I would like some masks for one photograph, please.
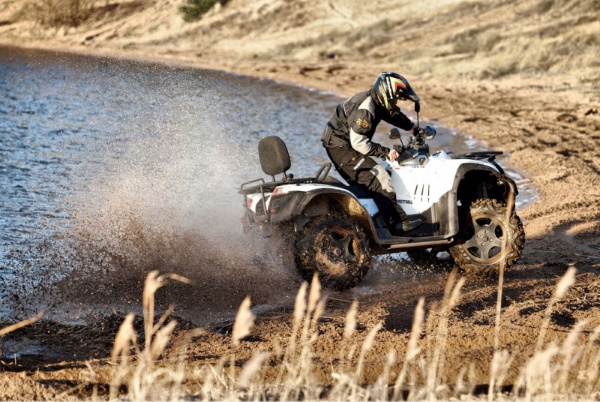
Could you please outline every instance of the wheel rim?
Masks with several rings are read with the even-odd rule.
[[[318,244],[315,260],[319,262],[327,275],[338,276],[346,274],[349,263],[355,263],[361,259],[362,255],[360,248],[360,242],[355,232],[352,230],[339,227],[333,227],[329,229],[322,231],[316,239],[316,244]]]
[[[482,217],[474,217],[469,232],[470,236],[466,236],[470,239],[464,243],[465,248],[470,257],[479,262],[492,263],[498,260],[502,257],[502,250],[504,243],[504,237],[505,231],[501,221],[495,218],[484,216]]]

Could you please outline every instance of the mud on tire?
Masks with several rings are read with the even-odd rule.
[[[469,274],[485,276],[492,276],[497,275],[502,265],[507,269],[517,261],[523,251],[525,240],[525,234],[521,220],[513,210],[509,219],[506,218],[506,206],[502,203],[492,199],[481,199],[472,203],[468,212],[462,217],[459,237],[456,244],[450,248],[450,252],[457,265]],[[506,240],[506,249],[503,250],[505,236],[509,236]]]
[[[336,290],[345,290],[358,285],[367,273],[372,263],[367,237],[362,229],[352,219],[336,216],[326,216],[310,221],[297,236],[294,246],[295,261],[297,269],[304,279],[310,281],[315,272],[318,273],[320,281],[325,287]]]

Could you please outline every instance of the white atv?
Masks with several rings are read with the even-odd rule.
[[[275,234],[287,240],[293,252],[296,267],[304,279],[310,280],[316,271],[325,287],[337,290],[344,290],[355,286],[361,281],[372,265],[371,255],[406,252],[413,259],[423,260],[435,256],[441,251],[449,251],[456,264],[467,273],[486,275],[496,274],[502,265],[507,268],[515,263],[520,256],[524,246],[525,236],[522,224],[514,209],[517,190],[515,182],[507,176],[494,158],[503,152],[476,152],[458,155],[443,151],[431,154],[426,140],[435,137],[435,129],[416,129],[407,147],[403,146],[398,129],[390,130],[390,138],[400,141],[395,147],[401,155],[396,161],[380,161],[391,175],[398,201],[411,220],[421,219],[424,223],[414,230],[397,235],[389,230],[369,192],[361,187],[347,185],[329,176],[331,164],[322,165],[315,177],[297,179],[287,172],[291,165],[286,145],[278,136],[263,137],[258,146],[260,162],[264,173],[273,177],[270,183],[261,178],[242,184],[239,192],[244,195],[245,216],[242,220],[247,233],[258,229],[267,237]]]

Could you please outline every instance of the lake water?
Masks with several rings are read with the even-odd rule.
[[[76,321],[85,315],[139,308],[143,274],[151,269],[179,273],[193,279],[193,291],[186,285],[173,284],[164,297],[164,302],[188,300],[178,312],[202,322],[219,316],[219,312],[234,309],[246,294],[252,294],[254,304],[272,304],[292,296],[299,283],[294,274],[276,265],[268,266],[256,261],[257,245],[249,244],[241,235],[242,198],[236,191],[241,183],[261,176],[257,152],[258,141],[267,134],[283,137],[290,151],[294,175],[312,175],[327,159],[319,140],[323,128],[340,99],[336,95],[276,82],[212,71],[0,47],[0,276],[3,298],[1,316],[10,319],[22,318],[44,309],[49,317]],[[476,141],[440,126],[431,150],[441,147],[458,152],[483,149]],[[518,200],[520,206],[534,199],[534,189],[525,186]],[[382,134],[380,142],[389,143]]]

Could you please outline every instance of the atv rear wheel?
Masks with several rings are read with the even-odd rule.
[[[336,216],[325,216],[309,222],[296,238],[295,245],[295,260],[297,268],[303,278],[310,281],[314,273],[318,273],[320,281],[325,287],[336,290],[345,290],[358,285],[367,273],[372,263],[367,237],[362,229],[350,218]]]
[[[492,199],[481,199],[472,203],[468,211],[462,219],[459,238],[456,244],[450,248],[450,252],[458,266],[468,273],[487,276],[496,275],[503,264],[505,269],[513,265],[521,255],[525,240],[525,235],[521,220],[513,210],[509,219],[506,218],[506,205]]]

